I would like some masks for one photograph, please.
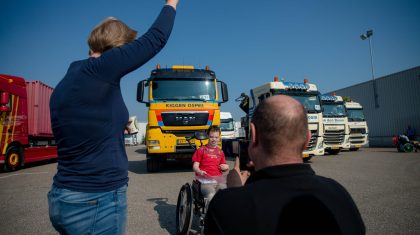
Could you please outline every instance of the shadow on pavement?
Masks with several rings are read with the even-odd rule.
[[[176,205],[172,205],[167,203],[168,202],[168,198],[149,198],[151,199],[147,199],[147,201],[156,203],[155,204],[154,209],[158,214],[160,227],[167,230],[169,234],[176,234]]]
[[[150,174],[169,173],[190,172],[192,172],[192,162],[188,161],[168,161],[164,163],[161,169],[157,172],[152,173],[148,172],[147,171],[147,161],[145,160],[138,160],[136,161],[129,161],[128,164],[128,170],[133,173],[138,174]]]
[[[9,171],[5,170],[5,169],[4,165],[0,165],[0,174],[4,173],[8,173],[19,172],[19,170],[28,169],[35,167],[36,167],[58,162],[57,161],[57,158],[53,158],[55,159],[51,159],[43,160],[35,162],[25,163],[23,167],[20,168],[16,171]]]
[[[146,154],[147,152],[145,148],[138,148],[138,149],[134,151],[137,153],[142,154]]]

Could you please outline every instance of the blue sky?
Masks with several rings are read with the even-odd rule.
[[[351,1],[337,0],[261,0],[257,1],[197,0],[181,0],[178,8],[175,26],[168,44],[158,55],[142,67],[124,78],[121,85],[124,99],[131,115],[136,115],[140,121],[147,121],[147,110],[145,105],[135,101],[137,82],[149,77],[150,72],[159,62],[163,67],[178,64],[192,65],[203,68],[207,65],[216,72],[217,77],[228,84],[230,101],[221,106],[222,111],[231,111],[237,121],[243,114],[234,100],[240,93],[273,80],[276,75],[288,81],[301,82],[305,78],[316,84],[323,93],[371,80],[370,58],[368,40],[362,41],[359,36],[371,28],[374,32],[372,39],[375,71],[376,78],[420,65],[420,1],[412,0],[355,0]],[[151,0],[145,1],[76,0],[70,1],[44,0],[33,1],[13,0],[0,0],[0,73],[21,76],[28,80],[40,80],[53,87],[60,81],[72,61],[86,58],[88,50],[87,37],[92,28],[107,16],[114,16],[122,20],[141,34],[147,30],[157,16],[164,1]]]

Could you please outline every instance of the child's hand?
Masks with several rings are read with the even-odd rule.
[[[199,170],[198,174],[202,176],[206,176],[207,174],[207,172],[203,170]]]
[[[229,165],[225,164],[220,164],[219,167],[220,170],[224,172],[225,171],[229,170]]]

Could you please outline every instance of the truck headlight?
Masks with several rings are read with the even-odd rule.
[[[149,140],[148,143],[148,145],[159,145],[160,144],[159,140]]]

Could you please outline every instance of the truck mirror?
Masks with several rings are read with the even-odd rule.
[[[7,92],[1,92],[1,96],[0,98],[1,102],[0,100],[1,105],[5,105],[9,104],[9,93]]]
[[[222,99],[223,101],[219,103],[222,103],[227,102],[228,100],[228,91],[226,83],[225,83],[221,81],[220,80],[221,86]]]
[[[139,82],[137,86],[137,101],[141,103],[149,103],[145,101],[144,100],[144,89],[146,81],[147,80],[143,80]]]
[[[8,112],[10,111],[10,107],[8,106],[9,104],[10,98],[8,97],[10,97],[8,92],[1,92],[0,99],[0,112]]]
[[[209,138],[206,132],[202,131],[197,131],[194,133],[194,137],[199,140],[205,140]]]

